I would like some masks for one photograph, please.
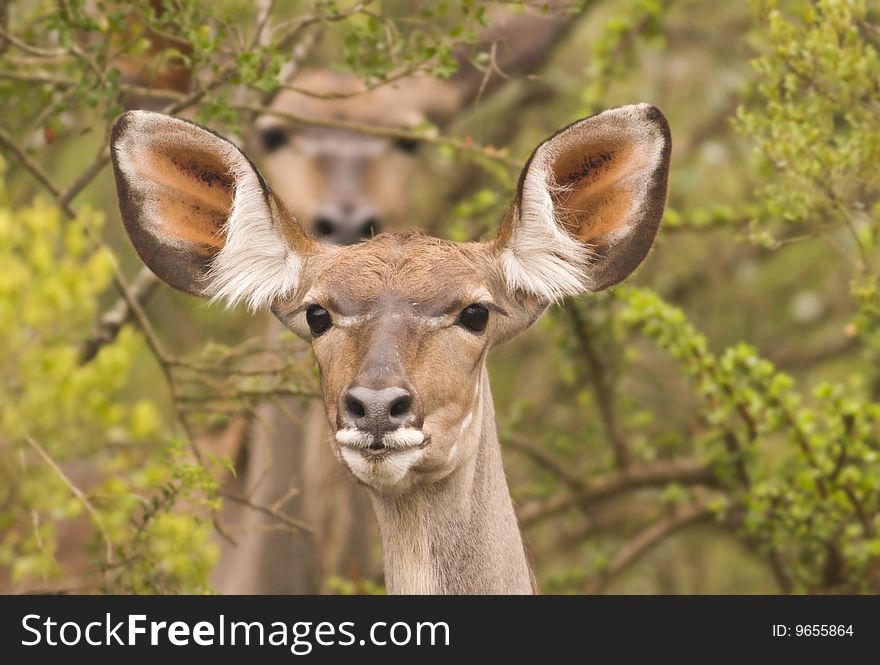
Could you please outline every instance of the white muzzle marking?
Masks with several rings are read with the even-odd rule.
[[[385,434],[382,439],[382,444],[388,452],[400,451],[419,448],[425,443],[425,433],[415,428],[407,427],[402,427]],[[357,449],[368,449],[375,443],[373,434],[354,428],[347,428],[336,431],[335,438],[340,446]]]
[[[374,440],[374,435],[355,428],[345,428],[336,432],[335,438],[340,447],[340,455],[353,474],[363,482],[377,489],[390,489],[400,482],[425,453],[425,434],[416,428],[399,428],[384,435],[382,441],[384,448],[371,450]]]
[[[389,450],[402,450],[422,447],[425,440],[425,434],[420,430],[408,427],[402,427],[385,434],[382,442]]]
[[[335,438],[338,444],[345,447],[359,449],[368,449],[373,443],[374,438],[372,434],[363,431],[356,428],[347,428],[336,431]]]

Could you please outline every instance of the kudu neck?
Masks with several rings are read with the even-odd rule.
[[[443,480],[396,497],[371,493],[382,536],[387,592],[397,594],[528,594],[534,593],[534,584],[504,473],[487,373],[484,366],[481,378],[480,401],[475,411],[469,436],[479,436],[479,446],[474,454]]]

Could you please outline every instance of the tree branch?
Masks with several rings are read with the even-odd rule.
[[[276,520],[289,527],[304,531],[310,534],[314,534],[314,529],[309,525],[288,515],[280,510],[276,507],[258,504],[245,497],[223,490],[218,490],[218,495],[229,500],[271,517]]]
[[[35,439],[30,436],[26,436],[25,439],[30,446],[43,460],[61,479],[76,497],[83,505],[98,530],[105,545],[105,555],[107,564],[112,565],[114,561],[114,552],[112,542],[98,514],[87,497],[70,479],[59,466]]]
[[[515,450],[525,455],[541,466],[545,468],[565,482],[570,488],[576,491],[584,489],[584,484],[583,480],[552,455],[546,451],[519,438],[504,440],[504,447]]]
[[[519,514],[522,526],[528,526],[559,513],[573,506],[589,504],[610,499],[631,490],[660,487],[671,484],[718,486],[718,480],[713,470],[704,463],[693,460],[683,460],[659,461],[646,466],[636,466],[597,477],[585,483],[582,490],[575,492],[567,492],[556,495],[545,500],[525,505]]]
[[[675,514],[671,515],[648,527],[639,533],[619,551],[610,564],[601,574],[587,583],[584,593],[591,594],[601,594],[613,580],[618,577],[636,563],[654,547],[675,533],[689,526],[709,520],[712,516],[711,510],[703,504],[695,504],[678,510]]]
[[[100,348],[114,340],[122,327],[132,320],[132,310],[125,298],[120,298],[115,304],[102,315],[97,325],[90,336],[83,344],[80,355],[80,363],[85,364],[91,361],[97,354]],[[138,274],[129,286],[130,297],[136,302],[145,303],[159,282],[155,275],[145,266]]]
[[[93,359],[102,346],[113,341],[121,329],[133,316],[132,301],[141,306],[146,303],[160,280],[144,265],[131,284],[130,297],[122,297],[104,314],[88,339],[84,342],[80,361],[86,363]],[[58,199],[60,204],[66,205],[86,187],[109,162],[110,154],[109,146],[105,146],[95,160],[67,190]],[[234,70],[230,66],[223,69],[215,79],[205,86],[187,95],[183,95],[160,111],[172,115],[181,111],[198,102],[210,91],[223,84]]]
[[[573,325],[575,337],[583,357],[589,368],[589,377],[593,385],[602,424],[613,451],[617,467],[623,469],[628,468],[632,462],[632,457],[626,440],[617,420],[615,406],[613,400],[613,385],[605,364],[596,351],[586,329],[586,323],[577,307],[573,305],[565,309]]]
[[[26,170],[46,189],[57,199],[61,197],[61,192],[57,186],[52,182],[48,175],[37,162],[36,163],[1,125],[0,128],[0,144],[6,147],[19,161]],[[68,206],[63,206],[66,214],[70,217],[76,217],[75,212]]]

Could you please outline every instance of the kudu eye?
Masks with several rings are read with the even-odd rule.
[[[321,335],[329,329],[332,325],[330,313],[325,309],[319,305],[310,305],[306,311],[306,319],[312,335],[316,337]]]
[[[260,137],[264,150],[268,153],[270,153],[278,149],[287,143],[288,138],[286,133],[282,127],[271,127],[261,132]]]
[[[487,325],[489,315],[489,311],[484,305],[476,304],[472,304],[463,309],[459,317],[459,324],[468,330],[474,333],[480,333],[484,331]]]

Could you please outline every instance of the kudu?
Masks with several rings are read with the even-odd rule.
[[[222,521],[236,528],[236,543],[221,542],[221,557],[213,576],[214,586],[222,593],[317,593],[328,576],[341,575],[355,579],[372,576],[377,566],[370,548],[372,523],[368,497],[337,465],[326,443],[328,432],[320,404],[306,405],[295,398],[283,398],[258,405],[250,422],[235,421],[223,434],[227,452],[239,451],[238,477],[227,481],[228,490],[263,505],[276,505],[312,526],[312,534],[279,530],[272,516],[226,501]],[[347,246],[385,230],[400,230],[406,223],[412,180],[421,152],[416,143],[334,129],[298,126],[274,115],[264,115],[257,120],[252,150],[276,193],[313,237],[324,243]],[[296,77],[295,85],[317,96],[287,90],[273,100],[271,110],[293,113],[300,117],[328,118],[395,129],[412,128],[428,120],[443,121],[459,109],[465,98],[463,86],[428,78],[410,78],[357,95],[364,83],[352,76],[327,70],[306,70]],[[284,328],[273,316],[267,323],[266,339],[274,344]]]
[[[392,593],[532,593],[535,586],[504,475],[486,366],[488,350],[528,328],[554,300],[603,289],[622,281],[646,257],[659,226],[665,199],[671,140],[665,117],[651,105],[636,105],[610,110],[567,126],[537,147],[522,172],[513,200],[495,239],[480,243],[452,243],[414,232],[387,233],[346,248],[319,244],[302,229],[245,155],[221,137],[186,121],[143,111],[127,112],[113,125],[111,149],[123,222],[139,255],[163,281],[190,294],[271,311],[285,326],[311,343],[320,370],[324,405],[335,454],[368,489],[381,530],[387,590]]]
[[[327,424],[320,405],[307,406],[292,397],[259,404],[250,422],[236,421],[220,436],[226,451],[238,452],[238,476],[228,482],[227,490],[264,505],[277,505],[314,527],[311,534],[280,529],[272,516],[226,501],[222,521],[235,528],[236,544],[221,540],[221,557],[212,579],[220,593],[313,593],[321,591],[329,575],[357,579],[379,572],[373,553],[375,524],[365,492],[338,466],[327,444]],[[337,245],[356,243],[381,231],[399,230],[408,226],[413,174],[422,162],[422,151],[417,143],[334,129],[298,125],[268,113],[258,119],[249,148],[274,191],[307,231],[319,241]],[[503,79],[494,71],[488,79],[462,59],[460,72],[448,80],[412,76],[362,93],[364,83],[352,76],[324,69],[303,70],[292,82],[296,90],[285,90],[272,101],[272,110],[318,119],[328,118],[379,127],[414,128],[427,121],[444,126],[481,92],[489,95]],[[493,12],[489,26],[480,33],[484,44],[495,43],[495,65],[505,76],[521,76],[535,72],[570,26],[573,18],[558,14],[540,15]],[[274,342],[285,327],[272,316],[266,328],[266,339]]]

